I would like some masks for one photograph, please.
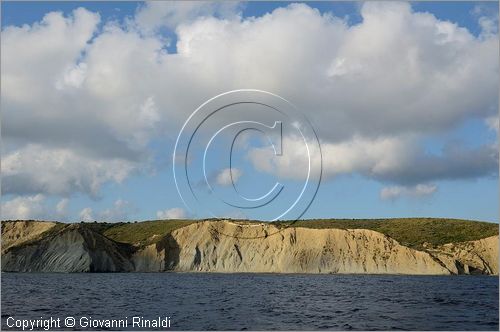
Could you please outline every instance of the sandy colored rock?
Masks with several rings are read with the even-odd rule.
[[[157,272],[165,270],[165,248],[163,248],[158,244],[151,244],[139,250],[133,254],[132,258],[132,262],[134,266],[134,270],[137,272]]]
[[[443,262],[450,271],[455,274],[491,274],[498,275],[499,245],[499,236],[493,236],[479,240],[446,244],[435,248],[429,251],[436,257]]]
[[[272,225],[261,225],[249,227],[227,222],[201,222],[184,227],[173,232],[169,250],[179,250],[177,262],[167,261],[167,266],[172,266],[172,270],[179,271],[228,272],[264,272],[287,273],[356,273],[379,274],[432,274],[441,275],[451,273],[442,264],[427,253],[404,247],[394,240],[378,232],[367,230],[358,230],[291,228],[280,230]]]
[[[160,272],[164,271],[233,273],[238,272],[259,273],[325,273],[354,274],[401,274],[424,275],[469,274],[498,274],[498,235],[474,241],[448,244],[436,247],[429,243],[425,244],[423,252],[402,245],[390,237],[376,231],[360,229],[318,229],[295,227],[279,229],[275,225],[226,221],[207,221],[194,223],[176,230],[162,237],[155,235],[147,243],[156,242],[145,247],[115,242],[99,232],[99,227],[83,224],[62,224],[48,233],[55,223],[29,222],[3,222],[2,237],[6,246],[2,254],[2,271],[27,272]]]
[[[57,223],[53,222],[31,221],[10,221],[8,222],[2,222],[1,241],[1,245],[2,253],[11,247],[35,239],[45,232],[49,230],[54,227]]]
[[[129,247],[115,242],[98,233],[78,224],[73,224],[66,227],[55,234],[32,243],[24,243],[8,249],[2,256],[2,271],[23,272],[129,272],[135,270],[129,259]]]

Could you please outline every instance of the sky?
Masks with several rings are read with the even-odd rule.
[[[2,2],[1,62],[2,156],[2,219],[39,219],[69,221],[126,221],[158,219],[224,217],[270,220],[283,214],[298,195],[307,177],[307,163],[322,164],[321,179],[316,172],[310,178],[313,185],[298,206],[300,213],[283,218],[345,218],[446,217],[499,222],[498,177],[498,3],[490,2],[148,2]],[[235,139],[234,162],[229,168],[227,146],[233,137],[229,134],[207,148],[208,137],[230,119],[261,121],[271,126],[277,118],[267,109],[254,106],[229,108],[221,119],[204,123],[206,133],[197,136],[189,163],[172,158],[177,137],[189,116],[210,98],[237,89],[258,89],[280,96],[295,106],[316,134],[322,150],[312,149],[308,157],[303,141],[284,118],[281,140],[282,155],[276,155],[267,137],[257,130],[249,130]],[[209,192],[202,178],[194,179],[193,189],[204,204],[197,206],[178,193],[172,168],[201,170],[203,150],[210,151],[206,176],[215,191]],[[267,193],[277,183],[285,189],[264,208],[242,209],[223,203],[237,193],[252,200]],[[315,145],[310,130],[306,136]]]

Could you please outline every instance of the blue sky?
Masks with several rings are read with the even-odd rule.
[[[80,6],[100,13],[104,21],[108,19],[121,19],[125,16],[132,16],[143,3],[131,1],[93,2],[83,2],[60,1],[56,2],[32,1],[21,2],[13,1],[3,1],[2,6],[2,26],[29,24],[39,21],[48,11],[61,11],[67,14]],[[429,12],[440,19],[454,22],[468,29],[476,35],[480,30],[477,20],[472,13],[474,9],[478,4],[492,12],[497,12],[498,5],[493,1],[486,2],[476,1],[449,1],[421,2],[415,1],[411,3],[415,11]],[[323,12],[331,12],[340,17],[348,16],[351,24],[359,23],[361,19],[358,8],[360,3],[352,2],[345,2],[311,1],[306,4]],[[257,1],[242,4],[242,12],[244,17],[255,16],[261,16],[279,7],[287,6],[287,2],[275,1]]]
[[[300,107],[317,130],[324,154],[324,176],[315,199],[302,218],[448,217],[499,222],[497,129],[498,97],[498,33],[488,23],[498,24],[497,2],[411,2],[411,8],[346,2],[308,2],[299,6],[284,2],[255,2],[187,8],[150,8],[142,2],[2,2],[2,81],[8,82],[2,93],[4,155],[2,208],[3,218],[32,218],[74,220],[143,220],[181,216],[197,218],[210,217],[206,211],[188,211],[175,189],[171,160],[176,136],[190,113],[211,96],[233,89],[250,88],[272,90]],[[290,158],[288,166],[273,161],[275,169],[264,171],[265,154],[247,154],[266,146],[257,134],[244,145],[235,162],[242,173],[237,185],[251,197],[278,181],[292,189],[302,182],[288,171],[299,163]],[[63,26],[55,19],[38,28],[46,40],[18,27],[36,24],[49,12],[62,12],[62,18],[74,17]],[[125,157],[106,156],[107,149],[123,149]],[[247,55],[249,45],[264,45],[264,51]],[[41,83],[49,90],[34,90],[28,85]],[[33,93],[22,97],[18,83]],[[81,45],[65,46],[84,35]],[[287,25],[303,18],[308,25]],[[413,64],[421,70],[417,75],[408,70]],[[281,51],[289,55],[290,68],[283,59]],[[74,11],[80,7],[87,9],[80,17]],[[267,219],[266,211],[251,217]],[[263,40],[269,35],[278,36],[272,41]],[[228,208],[227,215],[241,216]],[[223,29],[222,20],[233,22]],[[161,60],[148,62],[153,54]],[[402,32],[393,33],[390,24]],[[141,112],[136,121],[129,118]],[[115,73],[115,65],[124,70]],[[30,48],[27,43],[39,43]]]

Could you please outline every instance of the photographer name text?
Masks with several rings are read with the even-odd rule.
[[[126,317],[119,319],[99,319],[88,316],[75,317],[69,316],[64,318],[54,317],[50,317],[46,318],[42,317],[35,319],[17,319],[14,317],[8,317],[6,321],[6,327],[26,331],[42,330],[49,331],[47,330],[74,328],[83,329],[96,329],[100,330],[113,328],[118,329],[130,328],[147,329],[169,329],[171,326],[171,318],[168,316],[160,316],[150,319],[140,316]]]

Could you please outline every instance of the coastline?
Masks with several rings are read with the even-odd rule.
[[[470,241],[440,244],[424,242],[420,245],[404,245],[385,234],[370,229],[357,229],[289,227],[281,228],[273,224],[255,224],[246,228],[247,222],[213,220],[186,223],[174,228],[171,223],[164,223],[170,227],[165,234],[158,234],[158,229],[146,234],[147,242],[116,242],[118,237],[137,236],[134,231],[152,225],[140,223],[126,225],[128,233],[120,232],[112,233],[113,227],[100,224],[66,224],[29,221],[7,222],[2,226],[2,271],[7,272],[166,272],[252,273],[296,274],[385,275],[446,275],[477,274],[498,275],[498,235]]]

